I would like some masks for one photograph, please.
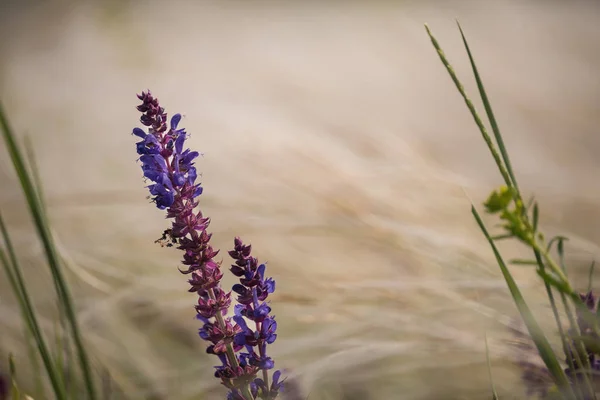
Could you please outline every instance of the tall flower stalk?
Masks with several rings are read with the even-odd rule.
[[[182,116],[176,113],[167,125],[167,114],[149,90],[137,96],[143,103],[136,108],[142,113],[140,121],[149,131],[135,127],[132,133],[142,139],[136,145],[144,176],[152,183],[148,187],[151,199],[159,209],[166,210],[166,217],[172,220],[171,228],[165,230],[160,241],[170,247],[175,246],[184,252],[180,272],[189,276],[190,291],[199,295],[196,306],[197,318],[204,323],[199,332],[201,338],[211,343],[207,349],[207,353],[217,355],[222,364],[216,367],[215,375],[229,390],[228,399],[234,400],[275,399],[281,388],[280,371],[274,371],[270,384],[268,370],[274,369],[274,361],[266,354],[266,347],[275,341],[277,324],[270,314],[271,309],[264,300],[275,290],[275,281],[264,277],[266,266],[250,256],[251,246],[243,244],[239,237],[234,240],[234,249],[228,253],[235,261],[230,270],[241,281],[232,288],[238,296],[234,317],[227,317],[231,301],[231,291],[225,292],[221,286],[222,273],[220,262],[215,259],[219,252],[210,245],[212,234],[207,231],[210,221],[199,208],[198,198],[203,192],[202,186],[196,181],[198,177],[194,162],[200,153],[183,148],[187,135],[184,129],[177,129]],[[254,330],[247,325],[246,318],[255,324]]]

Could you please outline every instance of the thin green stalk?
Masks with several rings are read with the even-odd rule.
[[[34,307],[28,292],[15,251],[2,218],[0,214],[0,231],[2,234],[5,246],[9,255],[8,259],[3,249],[0,248],[0,258],[19,303],[25,322],[34,338],[54,392],[58,400],[66,400],[66,396],[64,388],[55,370],[55,367],[38,322]]]
[[[24,136],[24,145],[26,160],[30,167],[33,184],[33,188],[35,192],[37,201],[39,202],[41,216],[44,221],[44,226],[50,228],[50,223],[48,217],[44,199],[42,181],[39,174],[39,171],[35,157],[33,145],[29,136]],[[66,333],[65,324],[65,320],[64,299],[59,297],[57,304],[61,326]],[[56,288],[58,284],[57,278],[53,273],[52,277]]]
[[[55,360],[55,365],[62,382],[64,382],[65,387],[65,391],[68,391],[66,380],[64,365],[64,355],[62,349],[62,341],[61,334],[55,320],[54,328],[55,340],[55,345],[56,347],[55,351],[56,355]]]
[[[488,343],[487,333],[485,333],[486,358],[487,362],[487,366],[489,375],[492,394],[492,400],[499,400],[499,399],[495,386],[492,373],[491,362]]]
[[[565,332],[555,304],[554,297],[548,282],[544,281],[545,286],[549,297],[563,346],[567,358],[567,362],[571,371],[575,371],[575,366],[571,350],[571,345]],[[565,294],[561,292],[560,295],[563,306],[571,327],[572,329],[579,330],[576,324]],[[575,349],[574,353],[577,364],[582,365],[589,366],[589,361],[586,356],[582,359],[581,355],[582,348],[576,344],[582,342],[578,341],[574,343]],[[539,252],[534,250],[534,253],[540,270],[545,270],[545,265]],[[590,393],[593,393],[593,387],[586,374],[585,376],[585,384]],[[576,385],[575,390],[579,391],[583,389]],[[580,392],[581,398],[585,398],[584,392]]]
[[[575,370],[575,365],[572,357],[571,352],[567,351],[570,347],[568,340],[563,328],[561,320],[551,288],[551,287],[548,283],[544,281],[545,288],[551,305],[552,310],[557,326],[563,347],[565,351],[566,356],[569,367],[572,371]],[[566,299],[563,293],[560,293],[564,307],[567,308]],[[581,363],[582,361],[580,357],[578,352],[576,352],[575,355],[577,359],[578,365],[582,365]],[[576,387],[576,391],[580,389]],[[583,398],[583,395],[580,397]]]
[[[9,368],[11,384],[11,399],[14,400],[20,400],[21,397],[19,389],[16,380],[16,367],[14,362],[14,358],[12,354],[9,354]]]
[[[561,290],[561,297],[571,328],[574,333],[573,343],[575,356],[578,364],[588,370],[592,369],[586,354],[585,346],[582,340],[577,339],[580,335],[579,327],[572,310],[565,296],[566,294],[574,302],[576,307],[580,307],[583,314],[588,310],[581,300],[578,294],[572,289],[562,257],[562,240],[558,239],[558,244],[561,257],[560,265],[557,265],[550,255],[548,251],[543,249],[534,240],[533,245],[534,251],[542,272],[546,263],[550,268],[559,278],[563,287]],[[595,391],[587,373],[583,373],[584,383],[592,397],[592,399],[596,399]],[[597,333],[598,327],[595,322],[593,326]]]
[[[588,279],[588,283],[587,292],[589,293],[592,289],[592,282],[595,265],[595,260],[593,260],[591,265],[590,268]]]
[[[34,188],[36,192],[38,201],[40,205],[40,210],[44,216],[47,222],[48,221],[47,217],[46,208],[44,197],[42,181],[40,177],[39,170],[35,156],[33,145],[30,136],[24,136],[24,145],[27,161],[31,168],[32,179],[34,183]]]
[[[581,335],[577,322],[569,305],[565,295],[561,292],[561,296],[568,319],[574,333],[573,341],[574,353],[579,366],[583,366],[584,370],[591,370],[591,367],[583,341],[579,338]],[[583,375],[584,379],[584,383],[587,388],[588,392],[592,395],[592,399],[596,399],[595,391],[589,378],[589,374],[584,372]],[[576,372],[574,368],[572,371]]]
[[[548,369],[558,387],[566,393],[570,399],[577,399],[567,377],[562,369],[558,360],[543,331],[535,319],[532,312],[527,305],[519,289],[489,233],[479,214],[472,204],[471,211],[479,226],[489,243],[493,251],[499,266],[507,284],[509,290],[535,344],[541,357]]]
[[[514,174],[512,168],[509,156],[507,151],[491,106],[489,101],[473,57],[460,23],[456,20],[465,47],[467,52],[482,100],[499,149],[507,171],[513,186],[515,187],[517,193],[519,193],[518,185]]]
[[[72,350],[67,326],[67,322],[63,303],[63,299],[59,299],[57,303],[58,304],[59,318],[61,330],[60,331],[60,339],[57,335],[58,343],[58,350],[61,358],[60,360],[63,364],[61,370],[67,391],[74,397],[78,389],[72,375]],[[31,174],[37,196],[40,206],[40,210],[46,226],[50,228],[50,224],[44,200],[44,193],[43,184],[39,172],[34,150],[33,144],[29,136],[24,136],[24,143],[25,153],[27,161],[31,168]],[[55,286],[57,285],[56,278],[53,274],[53,279],[55,279]]]
[[[24,330],[24,336],[26,340],[26,344],[28,356],[31,364],[31,367],[34,378],[34,398],[40,397],[43,393],[42,376],[40,372],[40,368],[38,356],[35,350],[33,342],[32,344],[33,335],[28,328]],[[23,320],[27,317],[23,316]]]
[[[586,348],[584,341],[580,339],[581,333],[577,322],[564,293],[561,293],[561,297],[568,317],[573,330],[575,332],[573,340],[575,347],[576,345],[575,353],[578,358],[578,363],[586,369],[592,371]],[[564,258],[564,241],[566,238],[559,237],[557,245],[557,251],[559,258],[559,264],[567,279],[568,275]],[[584,373],[585,384],[593,400],[597,399],[593,384],[588,373]],[[593,318],[593,322],[594,330],[598,330],[598,322],[596,318]],[[584,306],[582,313],[587,316],[588,310]],[[583,361],[579,359],[583,357]]]
[[[569,281],[567,276],[561,267],[556,263],[545,249],[543,249],[534,239],[532,246],[534,252],[538,252],[545,261],[550,270],[558,277],[560,281],[568,292],[571,295],[575,293]]]
[[[71,330],[72,337],[78,354],[79,361],[83,374],[89,399],[96,400],[97,397],[89,360],[82,338],[69,289],[60,267],[59,258],[49,230],[31,178],[24,163],[24,159],[18,146],[3,109],[0,104],[0,124],[6,145],[22,187],[39,236],[43,244],[48,263],[53,276],[58,297],[62,302]]]
[[[431,32],[427,24],[424,25],[433,45],[437,52],[442,62],[458,90],[462,96],[476,123],[481,133],[483,138],[487,145],[507,186],[509,187],[513,187],[511,178],[503,164],[502,160],[485,127],[471,100],[468,96],[462,84],[458,78],[452,66],[447,59],[436,39]]]

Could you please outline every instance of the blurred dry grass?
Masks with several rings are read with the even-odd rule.
[[[202,207],[212,219],[216,247],[230,249],[235,234],[252,243],[259,258],[266,261],[279,286],[272,303],[280,326],[280,336],[272,351],[278,366],[298,376],[311,399],[333,399],[364,388],[359,398],[446,399],[486,398],[489,385],[485,364],[484,331],[489,331],[496,384],[501,394],[522,395],[504,327],[516,313],[486,244],[472,220],[465,191],[478,202],[500,182],[482,140],[429,43],[422,24],[428,21],[464,80],[471,76],[453,18],[461,18],[505,136],[521,186],[539,198],[547,231],[571,234],[570,257],[582,285],[587,263],[598,254],[600,186],[596,185],[599,171],[600,7],[593,1],[441,1],[360,3],[262,2],[89,2],[18,5],[5,3],[0,14],[0,93],[18,132],[33,137],[55,232],[71,276],[86,334],[98,365],[104,365],[130,398],[222,398],[197,332],[192,295],[186,293],[185,279],[176,270],[178,253],[154,244],[166,224],[160,212],[147,203],[130,133],[137,120],[135,93],[150,87],[170,113],[182,112],[192,145],[206,154],[199,164],[205,188]],[[6,152],[0,148],[0,206],[12,229],[48,327],[53,328],[52,292]],[[0,283],[0,357],[13,350],[23,360],[25,355],[16,305],[3,279]],[[517,274],[539,314],[549,313],[536,279],[522,267]],[[519,248],[505,247],[510,254],[519,254]]]

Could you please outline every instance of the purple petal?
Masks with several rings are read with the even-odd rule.
[[[266,266],[264,263],[260,265],[257,270],[261,281],[264,279],[264,274],[266,267]]]
[[[141,129],[136,127],[137,128],[134,128],[132,133],[137,136],[141,138],[145,138],[147,135],[145,131]]]
[[[175,131],[182,117],[181,114],[175,114],[171,119],[171,129]]]
[[[266,289],[268,293],[272,293],[275,291],[276,283],[272,278],[269,278],[265,280],[265,283]]]
[[[179,135],[175,141],[175,150],[176,154],[181,154],[183,151],[183,147],[186,137],[187,136],[183,133]]]
[[[237,315],[233,317],[233,319],[237,324],[245,332],[249,331],[249,329],[243,317],[239,315]]]
[[[274,372],[272,378],[272,386],[277,386],[281,375],[281,372],[282,371],[278,370]]]

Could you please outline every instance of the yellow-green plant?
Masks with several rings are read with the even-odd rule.
[[[489,134],[486,126],[429,27],[424,26],[438,55],[467,106],[491,154],[504,181],[504,185],[490,194],[484,205],[486,212],[500,217],[502,232],[497,235],[490,234],[475,206],[471,206],[472,214],[491,247],[512,296],[542,359],[554,381],[558,398],[585,400],[596,399],[595,378],[600,369],[597,364],[599,329],[597,313],[597,300],[590,291],[584,295],[575,291],[569,279],[564,261],[564,247],[565,237],[558,236],[548,240],[539,229],[539,205],[533,198],[526,202],[518,185],[501,133],[472,54],[460,24],[458,25],[478,89],[493,135]],[[563,346],[567,368],[563,368],[560,360],[524,298],[496,244],[499,240],[516,239],[532,250],[532,260],[510,260],[514,265],[533,265],[544,284]],[[560,307],[564,311],[569,328],[565,331],[561,317]],[[551,254],[555,244],[558,260]]]

